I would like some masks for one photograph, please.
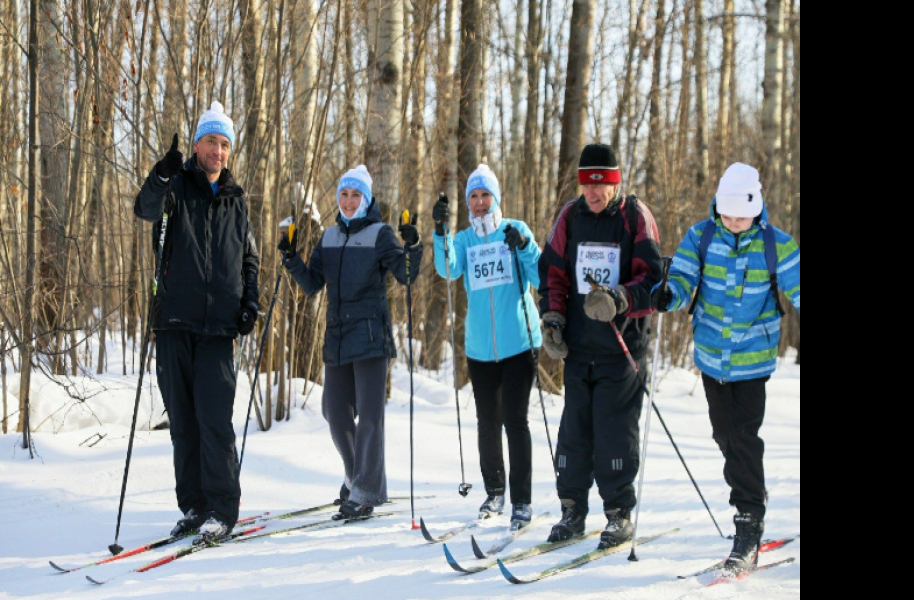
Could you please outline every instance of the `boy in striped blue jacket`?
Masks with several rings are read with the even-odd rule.
[[[667,287],[655,286],[652,297],[658,311],[675,311],[687,306],[695,292],[691,307],[695,363],[702,375],[715,440],[725,458],[724,476],[731,489],[730,504],[736,508],[734,547],[727,564],[730,569],[744,569],[757,564],[767,502],[763,464],[764,442],[759,436],[766,405],[766,384],[776,367],[782,315],[778,292],[779,288],[800,311],[800,249],[793,237],[769,224],[757,169],[735,162],[723,174],[710,209],[710,218],[692,226],[674,255]]]

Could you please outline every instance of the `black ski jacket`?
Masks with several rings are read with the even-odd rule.
[[[194,154],[171,180],[164,182],[152,168],[135,200],[134,211],[138,218],[153,223],[153,247],[157,257],[163,213],[167,211],[168,217],[160,278],[156,296],[156,313],[153,320],[154,329],[188,330],[198,334],[235,337],[238,333],[237,322],[243,306],[248,306],[257,311],[259,304],[258,280],[259,259],[243,189],[237,184],[228,170],[224,168],[219,179],[220,188],[215,197],[205,173],[199,169]]]
[[[387,272],[392,272],[397,281],[405,285],[407,281],[407,256],[410,263],[409,283],[415,282],[419,272],[423,251],[421,243],[406,250],[397,238],[391,226],[383,222],[377,201],[373,201],[365,218],[351,220],[348,227],[338,214],[337,225],[326,230],[306,265],[298,254],[284,263],[291,276],[307,295],[314,295],[326,285],[328,297],[327,322],[323,352],[324,363],[330,366],[338,366],[372,358],[385,357],[396,358],[387,293]]]

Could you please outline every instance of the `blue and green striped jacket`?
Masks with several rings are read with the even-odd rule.
[[[711,206],[711,218],[716,219],[717,229],[706,255],[698,298],[692,321],[695,365],[705,374],[723,383],[760,378],[770,375],[775,371],[780,337],[781,320],[770,285],[762,231],[762,227],[769,227],[767,209],[763,209],[760,219],[750,230],[737,236],[723,226],[715,209],[716,199]],[[669,287],[674,296],[668,310],[673,311],[690,305],[693,292],[699,281],[699,271],[702,267],[699,255],[699,245],[704,221],[691,228],[677,250],[670,269]],[[788,234],[774,227],[778,258],[777,273],[779,286],[796,308],[800,310],[800,251],[798,243]]]

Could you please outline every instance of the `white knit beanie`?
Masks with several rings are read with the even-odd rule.
[[[194,137],[194,144],[203,136],[212,133],[217,133],[223,135],[229,139],[232,149],[234,145],[235,135],[233,121],[225,113],[224,105],[217,101],[213,101],[211,105],[210,109],[204,112],[199,119]]]
[[[757,169],[742,163],[733,163],[725,172],[720,180],[716,195],[716,204],[717,212],[722,215],[739,218],[756,217],[762,213],[763,203],[759,173]]]

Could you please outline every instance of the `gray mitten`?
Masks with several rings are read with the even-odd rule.
[[[613,289],[602,287],[597,287],[587,294],[584,303],[584,310],[587,316],[594,320],[605,322],[610,322],[619,314],[623,314],[628,310],[629,306],[627,296],[627,292],[624,287],[620,285]]]
[[[547,354],[554,359],[564,359],[568,354],[568,349],[567,345],[564,341],[562,332],[566,323],[565,317],[560,313],[555,311],[551,311],[544,314],[542,318],[544,343]]]

